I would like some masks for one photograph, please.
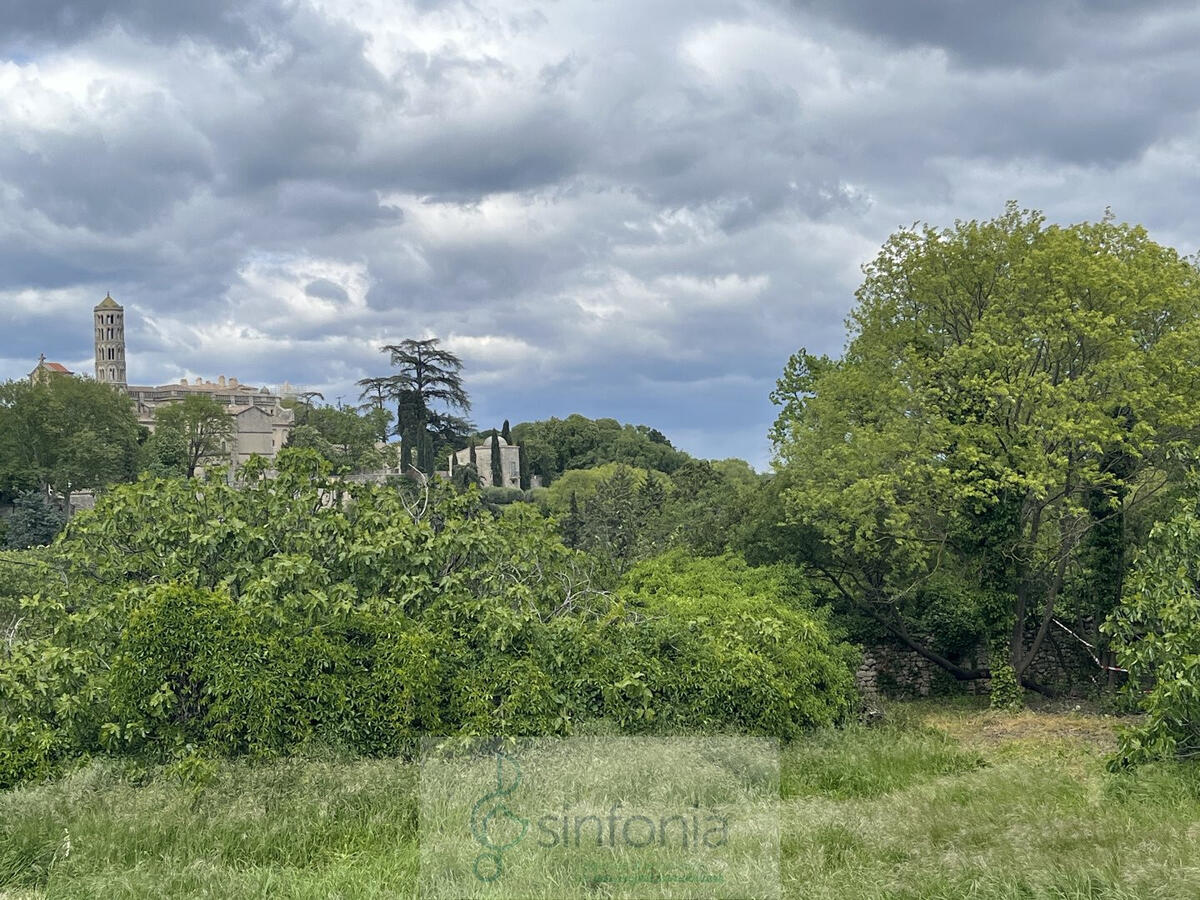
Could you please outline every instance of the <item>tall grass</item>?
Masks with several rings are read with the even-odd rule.
[[[955,708],[910,725],[818,733],[785,748],[782,761],[782,873],[785,897],[848,900],[856,898],[1200,898],[1200,767],[1162,764],[1119,777],[1105,774],[1103,749],[1077,735],[1097,732],[1099,719],[998,714]],[[116,762],[94,762],[58,782],[0,793],[0,897],[414,897],[418,879],[416,766],[392,761],[294,760],[267,764],[222,763],[190,780],[162,770],[148,774]]]

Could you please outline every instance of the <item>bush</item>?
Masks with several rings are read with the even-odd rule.
[[[1001,663],[992,668],[991,672],[989,705],[992,710],[1013,711],[1020,710],[1023,705],[1023,690],[1019,682],[1014,668],[1009,663]],[[994,655],[993,659],[999,659],[999,655]]]
[[[678,554],[642,565],[615,595],[598,589],[589,557],[565,547],[533,505],[513,504],[498,518],[489,513],[478,492],[439,486],[417,500],[390,488],[339,483],[311,450],[281,453],[278,478],[266,480],[250,465],[241,485],[182,479],[144,480],[112,489],[92,511],[77,516],[53,551],[60,574],[46,566],[32,599],[41,627],[18,636],[0,666],[0,784],[45,775],[70,756],[106,751],[188,759],[195,754],[289,754],[316,743],[371,755],[406,755],[422,734],[557,734],[589,719],[605,719],[626,730],[720,729],[790,736],[802,728],[842,721],[853,707],[852,649],[836,640],[792,569],[751,569],[735,557],[694,562]]]
[[[630,729],[694,729],[749,732],[790,738],[805,729],[842,723],[853,715],[858,700],[853,679],[858,650],[838,640],[829,625],[827,612],[814,606],[802,576],[790,567],[751,568],[739,557],[693,558],[683,551],[675,551],[636,566],[625,579],[619,594],[625,615],[604,634],[598,635],[591,659],[579,668],[599,687],[594,707],[601,715]]]
[[[62,529],[66,521],[66,517],[62,510],[52,505],[42,492],[36,491],[21,495],[14,500],[14,510],[8,520],[5,538],[5,546],[10,549],[23,549],[50,544]]]
[[[1144,725],[1125,729],[1114,768],[1168,757],[1200,757],[1200,495],[1200,484],[1192,484],[1193,495],[1181,501],[1174,516],[1154,526],[1145,547],[1125,585],[1122,602],[1102,628],[1109,635],[1120,666],[1129,670],[1125,690],[1146,714]]]

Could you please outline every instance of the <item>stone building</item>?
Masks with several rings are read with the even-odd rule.
[[[131,385],[126,388],[135,403],[139,422],[153,432],[155,411],[164,405],[180,401],[192,394],[206,394],[224,407],[234,420],[234,429],[228,448],[230,463],[235,467],[245,464],[254,454],[272,459],[285,444],[294,424],[294,412],[282,406],[280,398],[265,387],[257,388],[242,384],[236,378],[219,377],[216,383],[195,379],[191,384],[184,378],[177,384],[154,387]]]
[[[476,469],[481,481],[486,486],[520,488],[520,446],[511,445],[502,437],[498,437],[502,480],[500,484],[494,484],[491,461],[491,437],[475,447]],[[451,475],[456,468],[471,464],[469,447],[451,454],[449,458],[449,471]]]
[[[272,459],[285,444],[294,422],[294,412],[281,406],[281,398],[265,387],[257,388],[242,384],[235,378],[219,377],[215,383],[196,378],[191,384],[185,378],[176,384],[156,386],[129,385],[127,381],[124,309],[109,294],[94,309],[95,376],[97,381],[114,385],[134,399],[139,422],[153,432],[155,411],[159,408],[194,394],[208,395],[225,407],[235,422],[234,432],[227,448],[231,464],[236,467],[246,462],[255,454]],[[56,364],[45,363],[44,358],[35,373],[57,372]]]
[[[48,384],[50,378],[57,375],[70,376],[74,374],[71,370],[56,362],[46,361],[44,354],[42,354],[36,367],[28,376],[30,382],[34,384]]]
[[[126,387],[126,373],[124,323],[124,309],[107,293],[105,298],[94,308],[95,342],[95,371],[96,381],[113,384],[121,388]]]

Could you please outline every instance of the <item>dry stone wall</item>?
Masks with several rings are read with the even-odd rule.
[[[856,673],[856,684],[865,699],[909,699],[956,694],[987,694],[990,687],[988,679],[960,682],[939,666],[904,646],[885,644],[864,647],[863,660]],[[1100,667],[1079,639],[1057,628],[1049,634],[1027,673],[1031,678],[1064,694],[1072,696],[1091,696],[1113,687],[1118,679]],[[965,668],[986,668],[989,664],[987,647],[981,647],[965,658],[956,661]],[[1094,627],[1076,629],[1077,634],[1094,634]]]

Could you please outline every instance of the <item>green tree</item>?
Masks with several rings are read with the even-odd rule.
[[[7,531],[5,537],[5,546],[10,549],[23,549],[50,544],[66,523],[66,517],[61,509],[50,503],[43,492],[37,491],[25,494],[16,498],[13,504],[13,511],[7,521]],[[7,576],[9,572],[2,572],[0,577]]]
[[[509,422],[506,418],[503,422],[500,435],[507,443],[511,444],[512,440]]]
[[[757,483],[757,478],[748,464],[740,460],[723,460],[715,463],[703,460],[691,460],[678,468],[669,478],[673,487],[664,514],[671,544],[685,546],[695,553],[706,556],[723,554],[734,542],[749,505],[747,497]]]
[[[341,455],[328,438],[315,425],[299,424],[292,428],[285,446],[290,449],[304,449],[314,451],[324,459],[336,465]]]
[[[636,468],[652,469],[671,474],[691,457],[673,447],[659,431],[643,425],[623,425],[615,420],[607,418],[592,420],[576,413],[564,419],[553,418],[546,420],[519,424],[511,429],[512,441],[526,448],[531,473],[540,476],[546,487],[565,471],[590,468],[617,461]]]
[[[595,492],[586,502],[580,522],[577,546],[590,552],[615,571],[623,571],[636,559],[649,554],[640,539],[645,529],[646,510],[641,490],[632,470],[625,466],[618,466],[613,473],[598,484]]]
[[[1125,587],[1123,599],[1103,628],[1111,638],[1119,665],[1129,672],[1125,691],[1145,712],[1144,722],[1124,729],[1116,765],[1137,764],[1160,758],[1200,758],[1200,483],[1194,477],[1189,493],[1178,500],[1174,514],[1155,526]]]
[[[140,466],[140,440],[143,433],[138,424],[130,398],[112,386],[87,379],[56,375],[44,383],[8,382],[0,385],[0,499],[39,489],[51,489],[66,498],[72,490],[103,487],[135,478]]]
[[[400,371],[386,379],[386,393],[397,405],[396,433],[400,435],[405,448],[402,452],[406,464],[416,455],[419,467],[427,454],[421,449],[425,434],[429,434],[435,451],[429,457],[436,457],[444,447],[457,448],[470,429],[469,421],[453,414],[454,410],[470,412],[470,401],[461,377],[462,362],[456,355],[439,347],[437,338],[419,341],[410,339],[397,344],[384,346],[381,351],[390,355],[391,364]],[[385,390],[369,378],[358,383],[364,387],[364,395],[373,397],[377,391]],[[431,458],[425,465],[431,472]]]
[[[490,443],[490,456],[491,482],[494,487],[502,487],[504,484],[499,437],[497,432],[493,430]]]
[[[187,469],[187,457],[188,449],[186,440],[180,432],[170,429],[161,429],[149,436],[143,445],[143,468],[155,477],[185,477]],[[297,426],[303,428],[308,426]]]
[[[1068,573],[1080,562],[1089,534],[1118,511],[1128,514],[1179,478],[1180,460],[1192,454],[1199,420],[1190,361],[1200,357],[1200,283],[1195,265],[1150,240],[1141,228],[1105,221],[1060,228],[1012,205],[992,222],[958,222],[952,229],[905,229],[892,236],[869,267],[851,316],[852,336],[843,359],[834,363],[800,352],[789,364],[775,397],[784,407],[773,433],[789,483],[785,503],[792,520],[821,534],[822,547],[807,563],[831,583],[847,603],[872,616],[901,641],[962,679],[989,674],[955,662],[913,632],[931,578],[946,570],[974,584],[987,629],[1006,633],[1007,661],[1024,684],[1059,610]],[[1091,503],[1097,490],[1117,503]]]
[[[434,484],[420,503],[391,486],[358,485],[330,477],[330,466],[311,451],[286,449],[277,456],[277,477],[267,479],[264,459],[241,468],[238,483],[146,479],[110,490],[46,553],[0,554],[0,565],[18,572],[0,578],[4,612],[14,577],[35,594],[24,603],[37,627],[16,629],[0,654],[0,786],[52,774],[61,761],[86,754],[133,752],[162,759],[194,749],[207,754],[290,754],[317,740],[369,755],[412,754],[421,734],[563,734],[577,723],[601,717],[629,731],[702,728],[790,736],[807,726],[836,724],[850,709],[853,650],[837,639],[783,571],[752,570],[739,561],[663,560],[622,586],[620,596],[596,588],[589,557],[566,549],[531,504],[511,504],[499,518],[486,513],[478,490]]]
[[[311,412],[315,406],[314,402],[317,398],[324,402],[324,395],[318,391],[304,391],[297,394],[294,406],[298,414],[297,419],[299,424],[305,425],[309,424],[310,420]]]
[[[392,365],[401,371],[390,380],[392,387],[416,392],[427,409],[437,402],[449,408],[469,412],[471,404],[462,382],[461,374],[462,362],[453,352],[439,348],[437,338],[422,340],[407,340],[395,345],[385,345],[382,350],[390,355]]]
[[[370,377],[359,380],[356,384],[362,389],[359,396],[360,404],[359,410],[364,412],[374,409],[384,409],[391,395],[392,378],[388,376]]]
[[[477,488],[481,486],[480,478],[474,464],[468,464],[466,465],[456,465],[451,476],[451,482],[459,491],[465,491],[471,488]]]
[[[522,491],[526,491],[530,490],[531,484],[531,478],[528,457],[524,445],[520,445],[518,449],[519,467],[519,485]]]
[[[377,444],[381,429],[385,431],[392,414],[387,410],[372,406],[361,412],[353,407],[315,406],[309,411],[308,424],[294,427],[288,439],[288,447],[313,449],[332,464],[336,472],[343,473],[377,472],[386,466],[395,464],[394,451],[390,448],[378,449]]]
[[[566,514],[562,519],[560,525],[560,532],[566,545],[574,550],[580,547],[583,523],[576,492],[572,491],[569,496],[569,500]]]
[[[786,566],[752,567],[733,555],[698,559],[681,549],[638,563],[622,580],[619,598],[638,615],[637,638],[653,649],[645,655],[651,660],[636,681],[654,699],[652,710],[668,727],[706,730],[724,728],[731,719],[752,732],[796,736],[803,727],[836,725],[849,720],[860,704],[852,674],[861,656],[829,626],[829,610],[819,606],[807,582],[796,570]],[[627,700],[606,711],[610,720],[621,721],[629,717]],[[606,646],[606,659],[621,659],[621,645]],[[721,673],[716,677],[696,676],[702,672]]]
[[[421,456],[421,462],[419,466],[422,472],[428,475],[432,475],[435,469],[435,458],[432,438],[427,430],[421,436],[421,442],[420,446]]]
[[[196,469],[205,462],[228,458],[228,444],[233,435],[234,423],[224,406],[215,401],[211,396],[200,394],[190,394],[182,400],[158,408],[155,413],[155,431],[162,429],[174,432],[183,439],[186,446],[186,477],[193,478]]]

